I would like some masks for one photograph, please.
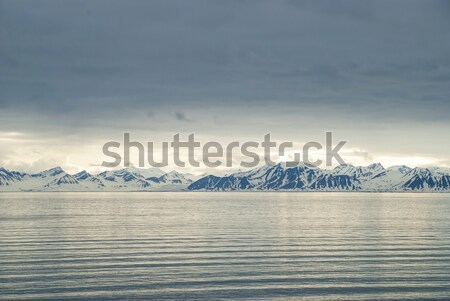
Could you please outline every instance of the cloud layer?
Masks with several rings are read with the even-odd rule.
[[[125,130],[166,140],[169,133],[194,131],[210,139],[215,137],[240,139],[258,137],[269,131],[278,134],[282,139],[304,141],[319,139],[325,130],[333,130],[356,147],[372,154],[420,155],[446,160],[450,146],[448,140],[450,101],[450,6],[447,1],[276,1],[50,1],[0,1],[0,122],[4,133],[23,133],[21,137],[0,140],[3,164],[10,157],[9,163],[23,157],[16,149],[34,146],[48,155],[55,151],[45,146],[66,144],[68,155],[81,155],[86,148],[101,148],[102,142],[121,135]]]

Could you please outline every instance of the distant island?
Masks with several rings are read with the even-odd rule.
[[[280,163],[274,166],[263,166],[247,171],[232,172],[224,175],[210,175],[196,176],[175,171],[167,173],[157,168],[141,169],[131,167],[118,170],[105,171],[95,175],[83,171],[72,175],[57,167],[34,174],[12,171],[0,167],[0,191],[75,191],[192,191],[356,191],[379,192],[450,192],[450,170],[436,167],[430,168],[411,168],[407,166],[394,166],[387,168],[378,163],[363,167],[348,165],[341,165],[331,170],[327,170],[303,165],[295,167],[287,167],[285,163]]]

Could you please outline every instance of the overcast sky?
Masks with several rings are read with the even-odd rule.
[[[170,140],[174,134],[195,132],[200,141],[260,140],[269,131],[275,140],[303,143],[312,140],[323,142],[327,130],[333,130],[336,140],[348,140],[344,157],[349,163],[365,165],[378,161],[386,165],[401,164],[450,166],[450,1],[147,1],[50,1],[0,1],[0,166],[27,171],[34,171],[58,165],[72,172],[85,168],[94,172],[103,160],[102,145],[109,140],[120,140],[123,132],[128,132],[140,142]]]

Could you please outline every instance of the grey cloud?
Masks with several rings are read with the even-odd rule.
[[[64,137],[69,132],[79,140],[93,141],[126,130],[150,130],[162,133],[186,129],[219,135],[250,136],[273,130],[293,135],[302,130],[321,131],[325,128],[339,128],[350,136],[364,129],[381,129],[389,137],[389,127],[413,122],[412,130],[440,123],[430,134],[438,136],[449,125],[450,67],[449,10],[447,1],[191,1],[56,1],[52,0],[34,1],[2,0],[0,4],[0,121],[4,130],[25,132],[36,137]],[[379,145],[367,138],[365,149]],[[190,123],[172,122],[177,121],[196,121]]]
[[[371,161],[373,160],[373,156],[369,153],[365,151],[353,150],[350,152],[341,152],[342,155],[346,157],[360,157],[367,161]]]
[[[180,121],[191,122],[192,120],[186,117],[185,113],[181,112],[176,112],[175,115],[176,120]]]

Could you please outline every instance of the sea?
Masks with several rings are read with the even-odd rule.
[[[450,300],[450,194],[440,193],[280,192],[201,192],[29,193],[0,193],[0,300]]]

